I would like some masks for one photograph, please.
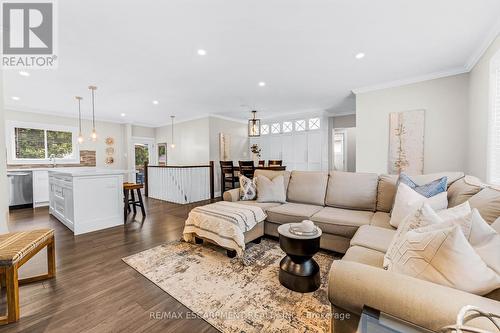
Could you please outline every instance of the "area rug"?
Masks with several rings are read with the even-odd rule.
[[[260,244],[252,244],[245,252],[245,261],[237,258],[229,259],[221,248],[207,244],[199,245],[178,241],[159,246],[125,258],[125,262],[198,315],[222,332],[330,332],[330,303],[327,296],[328,271],[334,259],[332,255],[321,252],[314,257],[321,269],[321,286],[317,291],[310,293],[296,293],[282,286],[278,281],[279,263],[284,254],[275,240],[263,239]]]

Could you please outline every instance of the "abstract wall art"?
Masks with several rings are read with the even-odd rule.
[[[425,119],[425,110],[411,110],[413,111],[395,112],[389,114],[389,157],[388,170],[389,174],[398,174],[402,172],[413,175],[423,174],[424,168],[424,141]]]

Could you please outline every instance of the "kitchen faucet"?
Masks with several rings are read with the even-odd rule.
[[[56,166],[56,158],[54,154],[51,154],[49,157],[49,158],[52,163],[52,167],[55,168]]]

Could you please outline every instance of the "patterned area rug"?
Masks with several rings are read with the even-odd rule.
[[[278,280],[279,262],[285,254],[274,240],[263,239],[260,244],[250,244],[245,253],[245,261],[237,258],[229,259],[221,248],[207,244],[199,245],[177,241],[159,246],[122,259],[125,262],[216,328],[224,332],[329,332],[330,324],[330,303],[327,296],[327,287],[328,273],[334,257],[321,251],[314,257],[321,269],[321,286],[316,292],[303,294],[291,291],[281,285]]]

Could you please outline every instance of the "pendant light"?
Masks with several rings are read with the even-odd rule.
[[[95,103],[94,96],[95,90],[98,88],[95,86],[91,86],[87,87],[91,90],[91,94],[92,110],[92,127],[93,127],[91,135],[91,140],[95,142],[96,140],[97,142],[97,136],[95,122]]]
[[[173,115],[169,117],[171,117],[171,147],[171,148],[175,148],[174,137],[174,120],[175,116]]]
[[[257,112],[258,111],[255,110],[251,111],[253,116],[252,118],[248,120],[248,136],[251,137],[259,137],[260,135],[260,119],[257,119],[256,116]]]
[[[81,145],[84,141],[84,138],[82,134],[82,127],[81,108],[81,101],[83,98],[79,96],[76,96],[75,98],[78,102],[78,111],[79,129],[78,141]]]

